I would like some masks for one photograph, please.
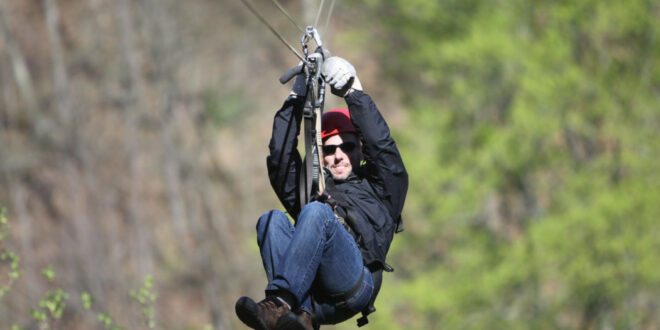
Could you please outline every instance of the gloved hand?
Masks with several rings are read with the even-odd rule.
[[[302,70],[302,60],[297,67],[301,67],[299,75],[298,73],[297,75],[293,85],[292,89],[290,93],[291,96],[300,96],[304,97],[306,95],[307,91],[306,80],[306,76],[304,70]]]
[[[331,87],[332,93],[341,97],[345,97],[351,89],[356,90],[363,90],[360,81],[357,76],[355,68],[346,60],[340,57],[333,56],[325,60],[322,67],[321,73],[325,80]]]

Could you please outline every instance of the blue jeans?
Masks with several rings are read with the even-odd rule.
[[[294,227],[285,213],[275,210],[267,212],[261,216],[257,224],[257,238],[264,266],[268,280],[267,293],[279,290],[284,290],[295,296],[298,305],[290,307],[311,313],[319,324],[335,324],[348,319],[365,308],[370,301],[373,290],[373,278],[368,269],[364,266],[361,254],[355,241],[327,205],[313,201],[304,207]],[[362,281],[358,290],[346,300],[346,304],[338,306],[317,293],[322,292],[329,295],[346,294],[356,287],[361,277]]]

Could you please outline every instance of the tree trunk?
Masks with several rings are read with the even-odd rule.
[[[51,54],[53,75],[54,88],[55,92],[54,96],[57,107],[58,118],[60,125],[66,125],[72,122],[72,111],[69,93],[69,85],[68,76],[64,59],[60,34],[58,29],[59,27],[59,11],[55,0],[43,0],[43,4],[45,13],[48,41]]]
[[[150,240],[145,220],[143,207],[142,174],[139,166],[141,149],[140,137],[137,128],[137,124],[142,115],[142,111],[145,106],[142,100],[144,93],[143,83],[140,74],[141,70],[137,53],[135,49],[133,37],[136,33],[127,0],[119,0],[115,3],[120,26],[121,55],[125,63],[126,85],[126,97],[124,101],[125,117],[125,137],[124,144],[128,157],[128,175],[129,179],[128,200],[128,222],[135,228],[135,235],[132,241],[131,252],[135,252],[134,261],[141,275],[153,274],[154,269]]]
[[[34,122],[38,111],[38,102],[32,78],[27,66],[25,58],[13,36],[9,28],[8,17],[4,0],[0,0],[0,30],[6,42],[11,68],[20,94],[28,114],[28,122]],[[35,127],[35,131],[39,132],[39,127]]]

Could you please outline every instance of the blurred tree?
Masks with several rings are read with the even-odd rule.
[[[128,292],[147,274],[153,274],[162,286],[163,299],[155,301],[151,315],[162,328],[201,328],[211,324],[215,329],[233,329],[233,304],[239,292],[256,291],[258,264],[247,263],[249,255],[258,260],[256,249],[242,249],[243,237],[252,232],[260,208],[253,206],[276,201],[258,185],[268,185],[263,163],[265,138],[246,129],[243,123],[250,116],[251,129],[263,124],[249,107],[262,108],[270,116],[270,93],[264,93],[248,103],[236,90],[264,89],[258,77],[269,72],[277,41],[256,42],[268,37],[261,29],[253,37],[240,3],[216,2],[73,0],[1,1],[0,11],[0,204],[6,205],[15,222],[11,235],[17,239],[16,255],[20,255],[24,275],[12,285],[12,298],[0,301],[0,329],[28,322],[31,308],[48,289],[39,279],[38,269],[53,263],[64,291],[78,298],[83,292],[96,298],[96,309],[112,316],[117,323],[136,329],[143,322],[140,313],[133,313]],[[58,324],[67,329],[86,329],[99,325],[94,313],[85,313],[85,302],[71,298]],[[217,94],[223,100],[211,98],[223,113],[208,113],[206,93],[213,89],[223,91]],[[213,120],[223,120],[220,127]]]
[[[376,38],[381,32],[392,34],[379,40],[383,69],[402,90],[409,111],[409,127],[397,133],[412,180],[406,213],[408,231],[395,240],[392,264],[398,267],[385,290],[379,302],[381,311],[375,319],[378,328],[453,329],[505,328],[510,329],[549,328],[578,329],[615,328],[655,328],[660,326],[660,314],[652,298],[660,294],[660,272],[650,265],[660,263],[660,252],[658,216],[660,140],[660,66],[660,5],[652,1],[468,1],[397,0],[385,2],[367,1],[366,6],[384,26],[371,29]]]

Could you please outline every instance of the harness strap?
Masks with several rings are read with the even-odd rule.
[[[326,188],[321,195],[317,194],[312,197],[312,201],[316,201],[324,203],[330,207],[333,211],[335,215],[338,220],[353,238],[357,240],[357,236],[344,217],[337,212],[338,203],[332,196],[328,194],[328,190]],[[328,188],[330,186],[334,187],[334,183],[328,182],[327,184]]]
[[[314,67],[305,69],[307,80],[307,92],[305,102],[303,107],[305,150],[305,159],[303,164],[304,170],[299,179],[299,198],[301,208],[312,200],[312,196],[325,189],[324,175],[321,166],[322,149],[321,132],[321,118],[323,110],[325,90],[325,83],[320,77],[320,68],[323,64],[324,52],[320,45],[314,53],[308,56],[308,63]],[[313,34],[318,40],[318,35],[315,29],[309,26],[308,29],[312,28]],[[307,55],[306,44],[303,43],[305,51],[305,55]],[[303,39],[309,37],[306,34]],[[320,43],[319,39],[316,43]]]
[[[375,311],[374,302],[381,285],[382,278],[380,275],[382,274],[381,270],[374,273],[371,273],[374,278],[374,291],[368,305],[361,311],[362,315],[357,321],[358,327],[361,327],[369,322],[367,316]],[[344,307],[349,299],[359,292],[365,275],[366,269],[362,270],[360,278],[354,286],[348,292],[332,295],[326,295],[325,298],[327,299],[337,307],[340,308]]]
[[[338,307],[346,306],[347,300],[354,296],[361,288],[365,273],[366,269],[363,269],[359,279],[353,287],[349,290],[347,292],[335,294],[327,294],[323,296],[324,300],[328,300],[328,302],[333,304]]]
[[[303,165],[304,169],[299,178],[299,196],[301,207],[309,202],[313,186],[315,167],[313,148],[314,141],[307,137],[313,136],[314,120],[314,113],[311,104],[313,102],[309,99],[313,97],[309,94],[313,92],[311,86],[308,89],[307,98],[303,110],[305,145],[305,157]]]

